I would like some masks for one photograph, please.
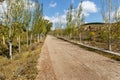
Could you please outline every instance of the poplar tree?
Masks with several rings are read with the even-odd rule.
[[[112,11],[113,7],[112,9],[113,4],[112,6],[112,0],[102,0],[102,7],[101,11],[103,19],[103,20],[105,23],[109,23],[110,24],[106,26],[108,26],[108,50],[112,51],[110,50],[112,50],[111,47],[111,39],[112,37],[111,32],[111,28],[112,14],[111,15]]]
[[[80,41],[80,43],[82,39],[80,38],[82,37],[81,32],[82,32],[80,28],[82,28],[80,26],[83,24],[85,24],[85,17],[83,11],[82,4],[82,0],[80,4],[78,7],[78,9],[76,13],[76,26],[79,27],[80,32],[79,35]]]
[[[68,27],[66,27],[67,35],[69,35],[69,39],[71,37],[72,33],[72,24],[73,14],[72,16],[73,9],[73,5],[70,5],[70,9],[69,7],[66,18],[67,22],[66,26]]]
[[[34,23],[33,27],[34,35],[35,33],[37,37],[36,37],[38,42],[40,41],[39,38],[40,40],[41,28],[42,26],[43,28],[42,23],[44,22],[43,19],[42,14],[42,10],[40,9],[42,9],[40,4],[39,4],[38,0],[36,0],[36,5],[34,13],[33,22]]]

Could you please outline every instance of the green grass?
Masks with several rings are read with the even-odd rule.
[[[39,57],[40,51],[41,53],[41,48],[43,44],[44,43],[35,43],[37,44],[33,44],[29,49],[29,51],[23,52],[24,53],[14,55],[13,60],[11,60],[5,57],[0,57],[0,80],[35,80],[36,77],[38,72],[37,69],[36,64],[37,66],[37,61]]]

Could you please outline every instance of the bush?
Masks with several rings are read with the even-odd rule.
[[[21,53],[22,54],[18,54],[14,55],[13,60],[8,60],[10,59],[1,56],[0,59],[0,80],[35,80],[36,77],[38,72],[37,71],[37,66],[36,68],[38,57],[39,59],[39,55],[42,45],[43,44],[38,44],[40,45],[36,46],[34,51],[29,50],[29,51]],[[37,45],[36,43],[35,45]],[[30,47],[29,49],[31,49]]]
[[[5,58],[5,56],[8,57],[9,57],[9,53],[8,55],[9,51],[8,46],[6,45],[1,44],[0,47],[0,55],[4,56]]]

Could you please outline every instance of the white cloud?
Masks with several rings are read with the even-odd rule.
[[[120,21],[120,7],[116,10],[118,11],[113,10],[115,11],[110,12],[111,22],[113,22]],[[107,20],[109,20],[109,12],[106,12],[105,17],[106,15]]]
[[[57,6],[57,3],[56,2],[52,2],[49,4],[50,5],[48,6],[53,8]]]
[[[116,18],[114,17],[118,18],[119,21],[120,19],[120,5],[117,11],[114,11],[110,14],[112,14],[111,18]]]
[[[53,24],[53,29],[55,29],[56,25],[57,27],[60,22],[62,24],[61,28],[62,27],[66,24],[66,13],[62,14],[64,15],[59,15],[58,11],[55,15],[55,16],[50,17],[48,16],[44,16],[44,19],[46,19],[52,22]]]
[[[95,3],[91,1],[83,1],[82,5],[83,9],[83,14],[84,12],[85,16],[89,16],[91,12],[92,13],[96,13],[98,10]],[[50,17],[48,16],[44,16],[44,18],[50,20],[52,23],[53,21],[53,23],[54,27],[53,25],[54,29],[56,25],[54,25],[61,22],[62,24],[66,24],[67,20],[66,22],[66,14],[68,10],[64,10],[64,14],[63,15],[59,15],[59,13],[56,13],[55,16]],[[56,5],[56,3],[52,3],[51,5],[53,5],[50,7],[55,7]],[[72,14],[74,19],[74,16],[75,18],[74,11],[75,9],[74,8]],[[75,0],[72,0],[72,2],[73,4]],[[77,8],[77,10],[79,6],[80,6],[80,2]]]
[[[45,19],[49,20],[54,23],[54,24],[59,23],[61,22],[62,24],[66,23],[66,15],[64,14],[65,15],[57,16],[48,17],[50,16],[44,16]]]
[[[89,16],[91,12],[92,13],[96,13],[98,11],[97,7],[95,3],[91,1],[84,1],[82,2],[83,14],[84,12],[85,16]],[[81,3],[80,1],[78,8],[79,7]]]

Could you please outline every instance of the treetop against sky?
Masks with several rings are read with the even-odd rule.
[[[102,0],[43,0],[39,0],[40,3],[43,3],[43,8],[44,18],[49,20],[53,22],[55,24],[60,22],[60,19],[62,23],[65,24],[66,22],[66,14],[70,5],[72,4],[74,8],[75,9],[79,7],[81,1],[82,1],[82,4],[83,12],[85,16],[85,22],[89,23],[90,22],[103,22],[102,16],[101,13]],[[112,0],[115,4],[116,6],[116,2],[118,5],[120,6],[120,4],[118,4],[120,2],[119,0]],[[33,2],[31,3],[33,8],[34,9],[35,0],[30,0]],[[0,5],[0,11],[2,11],[2,7]],[[112,12],[113,15],[114,11],[114,9]],[[5,4],[4,1],[3,3]],[[119,7],[119,8],[120,11],[120,7]]]
[[[81,0],[45,0],[44,2],[43,0],[44,6],[44,14],[45,18],[50,20],[55,23],[59,22],[60,17],[59,19],[60,16],[62,20],[60,20],[64,23],[66,23],[66,13],[70,5],[73,4],[74,8],[78,8],[78,7],[80,4]],[[100,0],[83,0],[83,6],[82,4],[84,12],[84,13],[86,17],[86,22],[101,22],[102,20],[101,14],[100,11],[100,5],[101,7],[100,2]]]
[[[43,0],[44,1],[40,0],[41,1],[44,3],[44,16],[45,18],[51,20],[55,25],[55,23],[59,23],[60,21],[60,19],[63,24],[66,23],[66,12],[67,12],[70,5],[72,4],[75,9],[78,8],[81,2],[82,1],[82,4],[83,12],[85,16],[85,22],[89,23],[92,22],[103,22],[102,15],[101,16],[102,4],[102,0]],[[112,4],[117,5],[119,5],[120,7],[120,0],[112,0]],[[114,9],[112,12],[112,16],[114,13]],[[120,8],[119,6],[119,10],[120,12]],[[108,0],[104,0],[106,1]]]

